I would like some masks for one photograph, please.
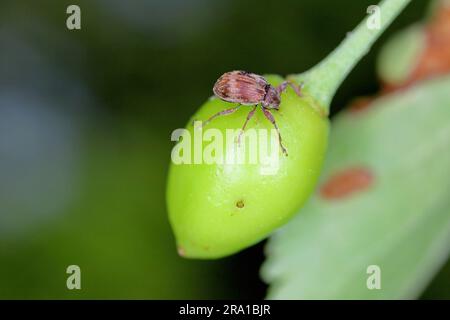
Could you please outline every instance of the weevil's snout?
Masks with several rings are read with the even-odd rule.
[[[278,109],[281,102],[281,99],[279,94],[275,88],[271,86],[270,86],[267,92],[263,102],[263,106],[269,108]]]

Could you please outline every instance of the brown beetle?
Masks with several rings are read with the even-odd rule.
[[[214,94],[222,100],[239,104],[235,107],[221,111],[215,114],[205,121],[203,125],[205,125],[217,117],[223,115],[227,115],[233,113],[243,105],[250,105],[255,107],[248,113],[247,117],[242,129],[239,139],[247,124],[254,114],[259,104],[265,116],[274,126],[277,131],[280,145],[283,153],[287,155],[287,152],[282,143],[281,135],[275,120],[271,112],[271,109],[279,110],[279,106],[281,101],[281,93],[290,85],[300,97],[301,95],[301,88],[293,83],[286,81],[276,87],[271,86],[264,77],[256,74],[243,71],[232,71],[224,74],[217,80],[213,88]]]

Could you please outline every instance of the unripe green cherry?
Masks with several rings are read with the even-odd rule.
[[[379,5],[382,18],[377,28],[369,28],[368,17],[325,59],[307,72],[291,76],[288,81],[304,85],[301,96],[289,86],[284,90],[277,91],[276,87],[284,81],[281,77],[273,76],[248,78],[245,72],[230,72],[226,80],[233,85],[227,88],[219,87],[215,93],[229,103],[214,97],[207,101],[191,119],[182,135],[183,139],[172,151],[172,158],[189,159],[181,164],[171,163],[168,180],[167,199],[170,222],[174,230],[180,255],[191,258],[219,258],[239,251],[261,240],[287,221],[292,215],[300,209],[311,193],[319,176],[326,149],[329,127],[327,115],[332,98],[339,86],[358,61],[367,53],[374,42],[394,19],[411,0],[383,0]],[[269,109],[256,107],[253,116],[246,126],[244,140],[248,132],[273,132],[273,122],[277,123],[282,139],[282,145],[288,150],[286,155],[277,143],[277,148],[267,147],[267,140],[255,140],[247,145],[244,141],[244,149],[236,148],[240,140],[227,139],[227,130],[240,131],[253,106],[243,106],[232,112],[227,109],[236,109],[235,102],[253,102],[264,105]],[[250,161],[252,146],[257,150],[270,149],[270,157],[256,157],[256,161]],[[204,121],[220,111],[222,115],[203,126],[193,127],[192,120]],[[245,161],[207,161],[214,159],[227,159],[240,154]],[[236,76],[247,78],[241,81],[242,86],[236,85]]]
[[[282,93],[279,111],[272,111],[289,155],[284,155],[280,149],[275,152],[277,156],[264,159],[258,158],[256,163],[206,164],[171,164],[168,182],[167,197],[170,222],[174,230],[180,255],[195,258],[215,258],[232,254],[261,240],[278,227],[285,223],[304,203],[313,189],[319,175],[327,145],[328,129],[328,119],[322,110],[306,92],[300,98],[293,89],[289,88]],[[212,128],[219,130],[223,137],[227,136],[227,129],[232,129],[238,132],[252,106],[243,106],[235,113],[217,118],[202,129],[203,133]],[[216,112],[229,108],[234,105],[212,97],[199,109],[187,126],[191,139],[199,128],[192,125],[192,119],[206,119]],[[246,127],[246,131],[271,132],[273,126],[264,116],[263,112],[258,108],[254,116]],[[282,83],[282,77],[269,76],[265,78],[274,86]],[[232,153],[236,142],[224,145],[224,155]],[[256,150],[263,148],[261,140],[257,140]],[[203,142],[202,150],[207,150],[207,146],[213,142]],[[246,148],[245,159],[249,159],[250,148]]]

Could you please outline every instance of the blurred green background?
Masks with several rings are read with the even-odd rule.
[[[169,137],[173,130],[183,126],[196,109],[212,94],[212,85],[219,75],[229,70],[244,69],[260,74],[269,73],[287,74],[306,70],[327,55],[362,18],[373,1],[293,0],[262,1],[256,0],[161,0],[121,1],[117,0],[49,1],[0,0],[0,298],[140,298],[151,299],[264,298],[266,288],[259,278],[259,268],[264,258],[261,244],[232,257],[215,261],[192,261],[178,257],[165,210],[165,182],[172,144]],[[331,108],[334,115],[354,97],[374,93],[378,90],[374,61],[381,45],[390,34],[422,18],[429,1],[413,1],[341,87]],[[450,268],[447,264],[424,295],[425,298],[450,297],[448,283]],[[73,264],[79,265],[82,273],[82,290],[69,291],[66,287],[66,267]],[[68,30],[66,9],[72,3],[81,7],[81,30]]]

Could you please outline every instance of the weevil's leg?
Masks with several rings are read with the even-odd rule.
[[[291,81],[284,81],[283,83],[279,85],[276,89],[279,94],[280,94],[286,89],[288,85],[291,86],[298,96],[301,97],[303,96],[301,92],[302,89],[304,85],[304,83],[301,83],[301,85],[298,85],[294,83]]]
[[[250,119],[254,116],[256,108],[259,106],[257,105],[255,105],[253,109],[248,113],[246,120],[238,136],[238,144],[240,144],[242,134],[243,134],[246,127]]]
[[[202,127],[206,126],[206,125],[214,119],[220,116],[224,115],[228,115],[233,113],[238,110],[241,106],[240,104],[236,106],[236,107],[228,109],[223,110],[215,114],[202,123]]]
[[[265,116],[274,126],[277,131],[278,135],[279,143],[283,153],[287,156],[287,151],[283,145],[282,142],[282,140],[280,132],[275,120],[271,112],[265,108],[263,107],[262,106],[262,110]]]

